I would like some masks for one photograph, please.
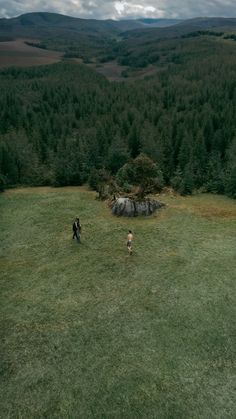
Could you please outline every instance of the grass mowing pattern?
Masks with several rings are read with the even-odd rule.
[[[235,202],[223,197],[204,195],[186,198],[162,197],[169,206],[153,217],[132,219],[114,218],[105,204],[94,200],[94,194],[82,188],[33,188],[8,191],[0,196],[1,212],[1,298],[0,302],[1,322],[1,375],[0,418],[7,418],[182,418],[232,418],[235,411],[235,343],[236,211]],[[80,215],[83,228],[82,245],[72,241],[71,223],[75,215]],[[134,256],[127,256],[126,235],[129,228],[135,232]]]

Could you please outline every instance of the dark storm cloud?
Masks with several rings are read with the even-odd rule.
[[[11,17],[30,12],[39,11],[55,12],[85,18],[93,18],[102,19],[111,18],[115,19],[132,17],[131,18],[144,16],[146,17],[187,18],[199,16],[213,16],[236,17],[236,0],[142,0],[85,0],[0,0],[0,17]]]

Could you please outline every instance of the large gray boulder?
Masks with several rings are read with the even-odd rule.
[[[112,208],[112,213],[115,215],[119,216],[134,217],[139,215],[143,215],[147,216],[152,214],[158,209],[164,206],[162,203],[153,199],[149,199],[141,201],[133,200],[135,199],[125,198],[119,198],[113,203]]]

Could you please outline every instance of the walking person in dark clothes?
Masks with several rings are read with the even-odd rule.
[[[80,242],[81,226],[80,221],[78,217],[76,217],[73,223],[73,228],[72,226],[73,232],[73,239],[76,238],[79,244]]]

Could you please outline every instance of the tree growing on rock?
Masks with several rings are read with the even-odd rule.
[[[127,163],[118,171],[117,176],[118,181],[121,185],[126,183],[134,185],[139,187],[138,194],[137,194],[140,199],[144,198],[146,193],[150,192],[155,189],[156,190],[161,190],[163,186],[163,176],[161,171],[156,163],[144,154],[141,154],[135,158],[131,160]]]
[[[119,188],[114,177],[112,177],[110,173],[106,170],[104,168],[100,169],[93,169],[93,170],[90,175],[89,180],[89,185],[90,187],[98,192],[98,199],[104,200],[119,193]]]

